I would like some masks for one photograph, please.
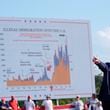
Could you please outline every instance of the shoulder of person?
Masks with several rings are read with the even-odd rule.
[[[109,67],[110,67],[110,62],[106,62],[105,64]]]
[[[83,104],[83,101],[81,99],[80,102],[81,103]]]
[[[96,100],[97,101],[99,101],[97,97]]]

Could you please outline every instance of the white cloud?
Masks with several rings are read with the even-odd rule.
[[[110,27],[106,27],[108,28],[104,28],[104,29],[97,32],[97,34],[101,37],[103,37],[110,40]]]
[[[94,38],[95,42],[96,43],[100,45],[100,47],[102,47],[106,49],[109,48],[110,50],[110,27],[107,27],[103,29],[96,32],[97,36],[96,34],[97,37]]]
[[[107,28],[104,28],[96,32],[95,36],[93,38],[93,51],[94,49],[93,53],[94,51],[94,55],[99,56],[99,58],[100,58],[104,61],[110,61],[110,27],[105,27]]]

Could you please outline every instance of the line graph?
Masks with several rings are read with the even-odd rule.
[[[34,81],[34,76],[32,75],[29,77],[22,80],[21,76],[19,74],[17,78],[12,77],[14,78],[11,80],[7,80],[7,85],[10,86],[24,86],[29,85],[27,86],[32,85],[42,85],[57,84],[70,84],[70,76],[69,63],[69,59],[67,45],[65,45],[64,50],[63,52],[63,48],[61,45],[61,47],[57,49],[58,55],[56,54],[56,50],[53,57],[54,65],[54,70],[53,74],[52,79],[49,79],[48,74],[47,76],[47,71],[50,71],[51,67],[51,65],[48,65],[48,67],[44,67],[43,75],[36,81]]]

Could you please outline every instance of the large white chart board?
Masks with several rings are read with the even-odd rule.
[[[31,95],[35,99],[43,99],[46,95],[50,95],[53,99],[64,98],[70,98],[75,97],[78,93],[82,96],[90,96],[95,90],[93,73],[92,73],[91,50],[91,39],[89,25],[89,21],[62,20],[64,19],[44,19],[22,18],[0,18],[0,96],[6,96],[7,98],[14,94],[18,99],[26,99],[27,95]]]

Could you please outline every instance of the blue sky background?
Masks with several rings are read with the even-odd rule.
[[[0,0],[0,17],[23,17],[42,18],[59,18],[64,19],[83,20],[89,20],[91,25],[92,47],[94,56],[97,56],[103,60],[101,61],[110,61],[110,13],[110,0],[70,0]]]

